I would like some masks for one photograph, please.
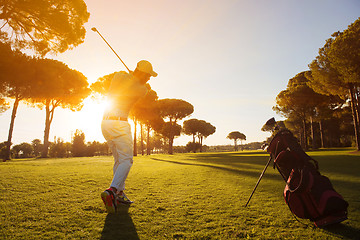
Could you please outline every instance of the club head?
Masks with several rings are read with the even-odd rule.
[[[94,27],[90,29],[93,30],[91,31],[97,32],[97,29]]]
[[[265,151],[266,151],[269,145],[268,143],[265,143],[261,145],[261,149]]]
[[[269,119],[265,124],[265,125],[270,126],[272,126],[276,124],[275,118],[273,117]]]
[[[278,127],[277,122],[276,122],[274,117],[273,117],[269,119],[264,125],[261,130],[264,131],[271,131],[278,130]]]

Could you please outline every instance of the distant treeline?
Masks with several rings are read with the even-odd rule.
[[[97,141],[87,142],[85,140],[85,134],[79,130],[76,131],[71,142],[65,142],[60,138],[55,138],[53,142],[50,142],[49,151],[49,157],[56,158],[79,157],[105,156],[112,154],[106,142],[102,143]],[[40,139],[35,139],[29,143],[26,142],[12,146],[11,151],[11,158],[32,158],[41,157],[41,152],[43,148],[43,144]],[[168,153],[168,145],[158,137],[153,137],[149,140],[153,143],[150,153],[147,150],[146,142],[137,141],[137,154],[146,155],[157,153],[155,154],[164,153]],[[234,146],[230,145],[220,145],[212,146],[202,145],[202,152],[225,152],[234,151]],[[185,146],[174,146],[174,153],[182,153],[195,152],[191,141]],[[240,150],[255,150],[260,149],[263,142],[254,142],[238,146]],[[3,141],[0,145],[0,157],[5,157],[7,149],[7,143]],[[196,149],[196,151],[200,149]]]

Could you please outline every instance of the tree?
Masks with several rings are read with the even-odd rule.
[[[45,107],[46,112],[44,136],[44,147],[42,153],[42,157],[47,157],[48,152],[50,128],[54,115],[55,109],[58,107],[67,108],[73,111],[77,111],[81,110],[83,101],[90,93],[90,91],[86,77],[81,73],[75,70],[71,69],[63,63],[55,60],[47,59],[38,59],[35,66],[36,70],[36,76],[32,83],[38,85],[32,92],[33,96],[30,102],[41,109]]]
[[[216,129],[214,126],[209,123],[204,121],[205,120],[201,120],[201,124],[198,135],[200,147],[200,152],[202,152],[203,140],[205,138],[206,138],[214,133],[215,133]]]
[[[72,142],[72,146],[71,151],[73,156],[76,157],[82,157],[86,155],[86,152],[85,135],[81,130],[77,129],[76,129]]]
[[[315,91],[325,94],[331,94],[336,95],[345,100],[349,99],[350,100],[353,117],[354,133],[355,136],[357,149],[360,150],[360,141],[359,124],[360,116],[359,105],[360,69],[359,64],[360,58],[359,54],[360,48],[360,17],[346,29],[342,32],[335,32],[330,39],[327,40],[323,48],[319,49],[319,54],[313,62],[309,66],[312,72],[312,80],[311,85]]]
[[[41,152],[43,148],[43,144],[42,146],[41,141],[40,139],[36,139],[32,140],[31,144],[33,148],[33,153],[35,157],[37,157],[41,155]]]
[[[70,143],[66,143],[60,138],[56,138],[54,142],[50,144],[49,152],[49,156],[55,158],[60,158],[69,157],[70,153],[71,147]]]
[[[194,145],[196,141],[196,137],[199,131],[199,120],[197,119],[190,119],[183,122],[183,130],[184,134],[189,135],[191,135],[193,139],[193,140]]]
[[[246,136],[242,133],[241,133],[238,131],[234,131],[230,133],[229,133],[227,137],[229,139],[234,140],[234,150],[236,151],[238,150],[237,145],[237,140],[246,140]]]
[[[307,83],[309,82],[308,78],[305,76],[306,72],[301,72],[294,77],[289,80],[286,90],[281,91],[276,98],[276,105],[272,108],[277,112],[288,118],[292,117],[295,120],[300,120],[302,124],[302,131],[300,135],[301,144],[304,149],[307,149],[307,127],[306,122],[308,118],[315,116],[316,108],[322,101],[323,95],[316,93],[313,89],[309,87]]]
[[[90,15],[87,11],[87,6],[83,0],[66,0],[62,1],[56,0],[13,0],[9,1],[0,1],[0,33],[6,40],[11,41],[13,46],[17,48],[31,48],[43,56],[49,52],[63,52],[76,46],[82,43],[85,37],[85,29],[83,25],[87,22]]]
[[[167,140],[168,138],[168,148],[167,150],[169,154],[173,154],[173,145],[172,147],[173,140],[175,137],[180,136],[182,127],[178,124],[173,122],[165,122],[160,132],[162,136],[164,136]]]
[[[183,132],[187,135],[192,135],[193,139],[193,144],[188,146],[190,148],[193,146],[197,146],[195,145],[196,141],[195,143],[196,136],[198,139],[198,141],[200,152],[202,151],[202,145],[203,139],[214,133],[215,133],[216,129],[214,126],[207,122],[203,120],[194,119],[190,119],[183,122]],[[197,147],[193,147],[194,151],[195,153],[197,148]]]
[[[101,143],[97,141],[92,141],[94,142],[88,142],[86,146],[86,156],[93,156],[110,155],[111,153],[109,147],[107,143],[108,142]]]
[[[168,138],[169,142],[169,146],[168,153],[173,155],[173,141],[175,136],[179,136],[181,131],[181,126],[177,124],[177,121],[182,119],[188,116],[193,113],[194,109],[193,105],[183,100],[179,99],[162,99],[158,101],[159,112],[161,117],[166,119],[169,121],[164,125],[164,129],[162,130],[162,134]]]
[[[8,136],[7,147],[7,153],[4,160],[10,159],[10,153],[11,143],[15,120],[17,111],[20,101],[29,97],[31,90],[31,81],[34,76],[33,72],[32,63],[32,59],[19,51],[12,51],[9,44],[4,44],[0,43],[1,56],[0,79],[2,92],[2,96],[8,98],[14,99],[10,124]]]
[[[161,151],[159,150],[163,151],[164,145],[163,137],[159,134],[155,132],[155,134],[151,137],[152,139],[152,145],[151,149],[153,149],[158,153]]]

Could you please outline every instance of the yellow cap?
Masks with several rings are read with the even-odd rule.
[[[139,71],[147,73],[154,77],[156,77],[158,74],[157,73],[153,71],[153,67],[152,67],[151,63],[145,60],[142,60],[137,63],[137,67],[136,67]]]

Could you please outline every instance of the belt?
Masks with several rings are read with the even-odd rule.
[[[110,116],[105,116],[104,115],[103,120],[114,120],[127,121],[127,118],[122,117]]]

